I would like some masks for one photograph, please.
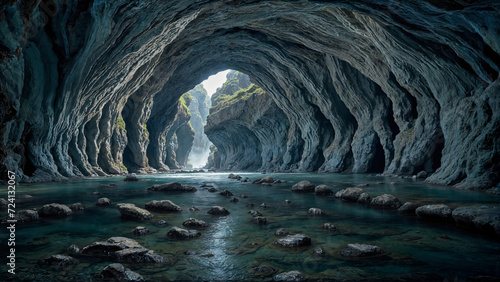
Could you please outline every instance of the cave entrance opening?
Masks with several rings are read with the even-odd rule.
[[[210,109],[212,106],[212,96],[227,80],[227,74],[232,71],[228,69],[226,70],[220,71],[210,76],[202,82],[186,93],[182,95],[179,101],[180,105],[186,108],[190,116],[188,123],[191,128],[194,135],[192,145],[187,158],[186,167],[192,169],[200,169],[206,167],[210,156],[214,152],[215,147],[205,134],[204,127],[207,122],[207,118],[210,113]]]

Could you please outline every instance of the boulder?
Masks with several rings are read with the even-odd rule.
[[[101,198],[97,200],[95,204],[96,206],[103,207],[110,206],[112,204],[110,199],[108,198]]]
[[[140,248],[129,248],[117,251],[114,254],[115,258],[120,262],[131,263],[166,263],[169,261],[163,257],[151,250],[142,247]]]
[[[399,213],[409,213],[414,214],[416,209],[418,208],[418,205],[415,204],[411,202],[407,202],[403,204],[398,210]]]
[[[101,241],[95,242],[81,249],[80,254],[84,256],[101,257],[107,257],[116,258],[119,262],[140,263],[165,263],[169,260],[157,254],[153,251],[143,247],[136,241],[132,239],[124,237],[112,237],[105,241]]]
[[[326,185],[321,184],[321,185],[316,186],[314,190],[316,195],[324,195],[322,196],[332,195],[333,193],[333,191]]]
[[[418,207],[415,211],[416,215],[420,218],[422,219],[437,220],[446,220],[451,219],[452,211],[447,205],[443,204],[435,204],[433,205],[426,205]]]
[[[55,254],[57,255],[53,255],[49,256],[38,262],[39,265],[46,265],[51,266],[52,269],[57,270],[70,267],[74,265],[78,264],[78,261],[72,257],[59,254]]]
[[[154,200],[147,203],[146,202],[145,208],[149,210],[162,211],[173,212],[177,212],[182,211],[182,208],[169,200],[162,200],[160,201]]]
[[[178,239],[188,239],[197,237],[201,236],[201,232],[200,232],[196,230],[188,230],[184,229],[174,226],[168,231],[167,236],[171,238]]]
[[[289,235],[289,232],[283,228],[279,228],[274,234],[274,235],[282,237],[280,236],[283,236]]]
[[[47,204],[42,207],[38,212],[39,216],[42,217],[50,217],[63,216],[67,216],[72,215],[72,211],[68,206],[60,204],[54,203],[50,203],[52,204]]]
[[[297,234],[293,235],[287,235],[286,237],[279,239],[275,242],[275,244],[280,246],[289,248],[296,247],[308,246],[311,245],[311,238],[306,235],[302,234]]]
[[[129,173],[131,174],[127,174],[124,180],[125,181],[138,181],[140,180],[136,175],[135,173]]]
[[[234,197],[230,200],[231,203],[235,203],[239,202],[238,198]]]
[[[253,269],[256,275],[261,276],[269,276],[277,272],[277,270],[270,266],[266,265],[260,265],[262,266],[254,267]]]
[[[71,204],[69,207],[70,209],[74,211],[81,210],[85,210],[85,206],[81,203],[73,203],[75,204]]]
[[[354,202],[358,201],[359,198],[362,193],[364,193],[364,190],[360,188],[356,187],[348,187],[348,188],[338,191],[335,195],[335,197],[345,201],[350,201]]]
[[[233,196],[233,195],[230,191],[226,190],[225,190],[221,192],[220,191],[219,195],[226,196]]]
[[[500,237],[500,208],[496,207],[490,208],[486,206],[482,206],[480,207],[461,207],[457,208],[452,212],[452,216],[458,226],[471,228],[479,230],[485,233],[494,234]]]
[[[230,213],[226,208],[219,206],[214,206],[206,213],[213,215],[229,215]]]
[[[144,235],[146,235],[150,233],[150,231],[145,227],[141,226],[137,226],[133,231],[134,234],[139,236]]]
[[[321,247],[319,247],[317,248],[313,251],[314,256],[315,255],[322,256],[326,254],[326,253]]]
[[[248,213],[252,215],[254,217],[261,216],[263,215],[259,212],[254,210],[250,210]]]
[[[371,196],[368,193],[364,192],[365,193],[361,193],[357,201],[359,202],[357,203],[366,204],[370,204],[372,199],[371,200]]]
[[[78,246],[74,244],[70,245],[68,248],[68,252],[71,254],[79,254],[80,252],[80,250]]]
[[[310,192],[314,192],[315,190],[315,185],[309,182],[309,181],[304,180],[302,181],[301,181],[292,186],[292,187],[291,191],[294,192],[305,193]]]
[[[401,206],[401,202],[395,196],[388,194],[383,194],[372,199],[371,201],[371,205],[376,207],[383,208],[398,208]]]
[[[199,211],[200,209],[195,206],[190,207],[188,210],[191,211]]]
[[[269,176],[266,176],[266,177],[259,179],[254,180],[252,183],[253,184],[265,184],[263,183],[271,184],[275,183],[276,179],[275,181],[272,177]]]
[[[116,205],[116,206],[119,211],[124,218],[129,218],[139,220],[146,220],[151,219],[155,216],[146,210],[138,207],[133,204],[129,203],[120,203]]]
[[[30,222],[35,221],[39,219],[39,215],[37,211],[33,210],[19,210],[21,211],[17,211],[15,215],[15,219],[19,222]]]
[[[323,229],[330,230],[336,230],[336,226],[334,224],[330,223],[324,223],[323,225]]]
[[[384,253],[384,251],[380,248],[378,246],[362,244],[348,244],[346,248],[343,249],[340,253],[341,256],[350,257],[366,257],[379,255]]]
[[[171,192],[196,192],[197,190],[194,186],[182,184],[178,182],[172,182],[168,183],[162,184],[152,186],[145,189],[152,191]]]
[[[291,271],[287,272],[284,272],[274,276],[273,280],[276,281],[288,281],[304,281],[305,279],[304,275],[298,271]]]
[[[427,178],[428,174],[426,171],[421,171],[416,174],[416,178],[420,178],[423,179]]]
[[[265,217],[261,216],[255,216],[257,217],[253,217],[251,221],[254,223],[259,224],[265,224],[267,223],[267,219]]]
[[[311,215],[316,215],[314,216],[321,215],[326,215],[326,213],[320,209],[318,208],[311,208],[308,210],[308,214]]]
[[[188,218],[183,222],[183,226],[190,227],[208,227],[208,224],[204,221],[193,218]]]
[[[143,277],[139,274],[130,270],[129,268],[125,268],[122,264],[118,263],[114,263],[107,266],[102,270],[101,275],[102,277],[107,278],[113,278],[120,282],[136,282],[145,281]]]

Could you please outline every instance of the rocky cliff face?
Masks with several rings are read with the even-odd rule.
[[[289,124],[281,169],[333,171],[382,171],[393,174],[412,174],[424,169],[432,174],[427,181],[467,188],[485,188],[500,183],[500,155],[497,141],[500,135],[499,98],[500,44],[499,1],[380,1],[376,0],[330,1],[214,1],[206,2],[180,1],[69,1],[2,1],[0,19],[0,74],[2,137],[0,156],[2,168],[16,171],[23,181],[58,180],[73,176],[112,173],[121,169],[119,153],[126,139],[124,162],[139,167],[165,168],[161,141],[177,116],[177,99],[209,75],[223,69],[236,69],[249,75],[261,86],[286,116]],[[126,125],[126,134],[116,135],[117,120],[121,115]],[[251,160],[248,168],[259,166]]]
[[[210,110],[205,131],[208,137],[217,148],[217,161],[214,161],[214,168],[220,169],[253,170],[262,170],[271,169],[275,170],[283,164],[284,146],[286,144],[289,127],[288,119],[284,113],[274,102],[270,96],[265,94],[265,91],[256,85],[250,83],[249,77],[242,73],[233,71],[228,73],[226,82],[212,97],[214,105]]]
[[[205,126],[211,105],[211,100],[206,91],[200,83],[193,89],[188,91],[192,98],[189,108],[191,115],[190,123],[195,133],[192,147],[189,156],[189,161],[194,168],[200,168],[206,165],[210,149],[211,142],[204,133],[204,126]]]

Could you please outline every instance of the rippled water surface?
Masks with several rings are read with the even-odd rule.
[[[63,219],[41,219],[35,223],[18,224],[16,235],[17,247],[17,278],[27,280],[94,280],[104,267],[113,261],[100,258],[76,257],[80,263],[70,270],[56,271],[36,265],[38,261],[51,254],[68,254],[66,250],[73,243],[80,247],[115,236],[123,236],[135,239],[145,247],[153,250],[171,260],[169,265],[123,264],[152,281],[169,280],[234,280],[245,279],[256,280],[273,278],[257,276],[252,268],[268,264],[279,271],[299,270],[310,279],[365,280],[405,277],[417,277],[417,273],[430,273],[447,278],[481,276],[500,277],[500,241],[458,228],[451,224],[434,224],[422,222],[413,216],[403,216],[392,210],[375,209],[354,203],[348,203],[329,197],[291,193],[290,188],[296,182],[306,179],[315,184],[328,184],[334,191],[362,183],[370,183],[363,189],[373,196],[390,192],[403,202],[412,201],[424,204],[445,203],[453,208],[464,205],[478,205],[499,206],[500,197],[478,192],[457,190],[447,187],[427,185],[409,180],[383,178],[364,175],[320,174],[268,174],[274,178],[289,181],[269,187],[263,187],[228,179],[226,173],[144,175],[141,182],[124,182],[122,177],[82,179],[62,183],[20,184],[16,195],[28,194],[34,197],[27,199],[18,199],[16,210],[36,208],[48,203],[72,204],[79,201],[88,208]],[[145,222],[122,219],[115,203],[132,203],[139,207],[152,200],[168,199],[181,206],[185,211],[178,213],[153,212],[156,219]],[[211,224],[208,228],[200,229],[202,237],[183,241],[169,239],[166,234],[171,226],[182,226],[182,222],[191,216]],[[273,233],[279,228],[284,228],[293,233],[305,233],[313,239],[310,247],[293,250],[278,249],[273,243],[277,238]],[[387,252],[386,256],[370,259],[345,259],[337,253],[349,243],[363,243],[377,245]],[[150,185],[176,181],[198,187],[198,192],[172,194],[144,190]],[[225,197],[199,188],[203,184],[211,184],[220,190],[229,189],[236,197],[245,192],[249,197],[234,204],[228,201],[233,197]],[[267,218],[267,224],[259,226],[252,222],[247,203],[254,203],[256,209]],[[205,212],[213,205],[225,206],[232,213],[224,217],[210,215]],[[104,208],[97,207],[93,204],[100,196],[112,199],[113,206]],[[146,226],[153,233],[145,236],[136,236],[131,232],[138,225]],[[320,217],[307,216],[307,210],[312,207],[320,208],[328,214]],[[8,234],[2,227],[0,253],[7,254],[6,238]],[[322,230],[324,222],[334,223],[337,227],[335,231]],[[317,246],[323,248],[328,255],[319,257],[312,253]],[[264,175],[241,173],[252,180]],[[169,225],[162,227],[156,225],[157,220],[166,220]],[[186,210],[193,205],[201,209],[195,213]],[[0,280],[6,280],[6,268],[4,264]],[[272,208],[262,209],[257,206],[264,202]],[[184,255],[187,250],[194,251],[197,255]],[[292,205],[283,204],[285,199],[292,200]],[[116,183],[117,187],[104,187],[111,183]],[[386,184],[397,180],[397,185]],[[93,195],[97,191],[103,195]]]

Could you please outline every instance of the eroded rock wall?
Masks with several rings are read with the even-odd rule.
[[[2,3],[0,19],[0,89],[6,98],[2,111],[2,169],[15,170],[23,181],[59,180],[70,176],[115,173],[121,169],[119,153],[126,138],[116,131],[117,120],[130,101],[139,101],[130,113],[124,151],[130,150],[129,160],[133,165],[166,168],[167,153],[161,142],[177,114],[177,101],[181,95],[211,74],[224,69],[235,69],[248,74],[271,98],[288,119],[287,142],[275,145],[284,151],[282,160],[272,167],[280,170],[363,171],[383,171],[390,174],[413,174],[423,169],[432,174],[427,181],[467,188],[486,188],[499,183],[499,121],[500,21],[498,1],[386,1],[366,0],[344,1],[213,1],[207,2],[177,1],[68,1],[8,1]],[[143,136],[145,123],[149,134],[147,142]],[[256,155],[260,155],[263,149],[255,146]]]

